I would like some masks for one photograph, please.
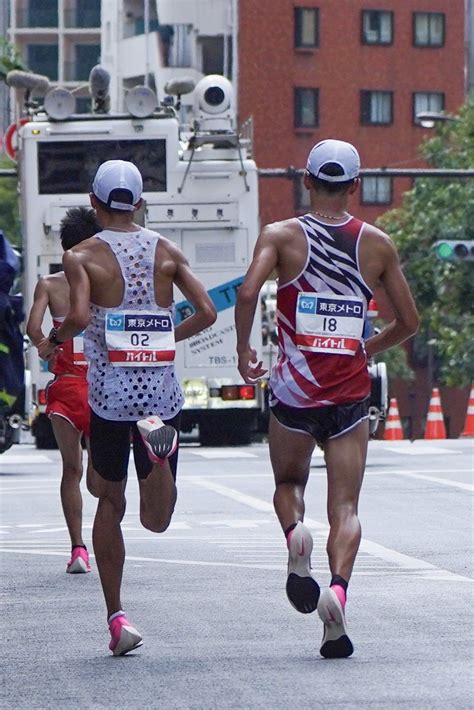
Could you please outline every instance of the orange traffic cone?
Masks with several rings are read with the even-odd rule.
[[[397,402],[396,398],[391,398],[388,415],[385,424],[384,440],[403,440],[404,438],[400,420]]]
[[[441,406],[440,396],[438,388],[433,388],[429,406],[425,430],[424,439],[446,439],[446,433]]]
[[[464,428],[460,436],[474,436],[474,387],[471,387],[470,397],[469,400],[466,417]]]

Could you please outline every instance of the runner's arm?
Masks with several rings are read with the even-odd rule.
[[[79,252],[70,250],[65,252],[63,256],[63,263],[64,271],[70,287],[70,306],[69,311],[58,332],[57,336],[59,341],[65,341],[70,339],[82,332],[88,325],[90,318],[90,283],[88,274],[82,260],[84,256]]]
[[[33,298],[33,304],[30,311],[26,328],[26,332],[32,343],[37,346],[41,340],[45,337],[42,328],[43,321],[46,310],[49,305],[49,292],[44,278],[42,276],[36,285]]]
[[[380,278],[381,284],[388,298],[396,318],[379,333],[367,339],[365,346],[367,356],[370,357],[389,348],[401,343],[416,333],[419,325],[419,316],[408,284],[400,266],[398,255],[395,247],[391,241],[387,239],[385,244],[386,252],[386,267]]]
[[[57,338],[60,343],[69,340],[79,333],[88,325],[90,316],[90,284],[87,272],[82,262],[80,252],[66,251],[63,256],[63,263],[64,271],[70,287],[70,310],[57,332]],[[44,338],[38,345],[40,356],[44,359],[49,359],[57,346],[49,342],[48,338]]]
[[[179,323],[175,329],[175,338],[176,342],[184,340],[194,335],[210,326],[215,322],[217,315],[215,307],[201,281],[195,276],[182,252],[174,254],[177,261],[177,266],[174,277],[174,282],[188,301],[190,302],[194,309],[194,313]]]
[[[262,362],[257,362],[256,350],[250,346],[250,336],[256,309],[259,299],[261,289],[267,279],[278,264],[278,252],[275,242],[275,235],[270,227],[265,227],[258,239],[255,248],[252,262],[248,270],[244,280],[238,291],[235,315],[237,338],[238,370],[246,383],[252,383],[257,379],[265,375],[268,370],[262,369]],[[253,368],[250,363],[254,364]]]

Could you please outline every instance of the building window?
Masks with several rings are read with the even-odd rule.
[[[319,89],[296,88],[294,92],[294,122],[295,128],[313,128],[319,125]]]
[[[81,114],[88,114],[92,113],[92,102],[91,98],[87,97],[76,97],[75,102],[76,106],[75,107],[76,113]]]
[[[29,44],[27,47],[27,63],[32,72],[47,76],[52,81],[58,81],[58,44]]]
[[[144,17],[136,17],[135,20],[135,35],[141,35],[145,33],[145,22]],[[159,31],[160,26],[157,18],[150,18],[149,25],[149,32]]]
[[[423,112],[432,112],[439,113],[443,111],[445,106],[445,97],[444,93],[438,92],[418,92],[413,94],[413,123],[416,125],[421,125],[421,121],[417,119],[417,115]]]
[[[75,46],[75,55],[76,59],[74,76],[72,78],[73,80],[84,81],[88,81],[89,75],[92,68],[94,66],[100,61],[101,46],[93,44],[85,44],[83,45],[79,44]]]
[[[198,42],[201,52],[201,70],[204,75],[215,74],[224,74],[229,75],[231,71],[231,66],[232,58],[231,54],[232,48],[229,37],[220,35],[221,36],[203,36],[199,37]]]
[[[30,0],[28,7],[27,23],[21,21],[21,16],[19,24],[21,26],[25,26],[26,24],[30,27],[43,27],[47,28],[58,27],[58,0],[42,0],[40,3]]]
[[[363,177],[361,183],[361,204],[374,205],[382,204],[386,205],[392,203],[392,178],[385,176],[372,176],[370,177]]]
[[[301,177],[294,180],[295,211],[299,212],[303,211],[307,211],[311,208],[310,195],[310,191],[305,188],[304,183],[304,179],[305,178]]]
[[[313,48],[319,46],[319,12],[317,8],[294,7],[294,24],[295,31],[294,38],[295,48]]]
[[[389,91],[369,91],[365,90],[361,92],[361,121],[362,125],[390,125],[393,121],[393,93]]]
[[[413,16],[413,45],[419,47],[440,47],[444,45],[445,31],[445,15],[442,13],[416,12]]]
[[[362,10],[362,43],[372,45],[390,45],[393,41],[393,12],[389,11],[369,10]]]

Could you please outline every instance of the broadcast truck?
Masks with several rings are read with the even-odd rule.
[[[88,204],[92,180],[99,164],[108,159],[124,159],[136,163],[143,177],[145,206],[140,222],[176,243],[185,254],[194,272],[205,285],[219,313],[216,324],[178,346],[176,357],[177,372],[185,394],[182,431],[198,430],[201,445],[248,444],[265,401],[261,384],[247,385],[240,377],[236,365],[234,311],[237,291],[249,264],[258,232],[258,202],[257,169],[251,155],[251,142],[237,129],[233,87],[223,75],[206,76],[195,85],[191,80],[169,81],[166,96],[158,107],[154,93],[148,87],[136,87],[125,95],[125,113],[111,113],[107,107],[105,70],[95,66],[90,77],[93,111],[89,114],[74,114],[74,97],[64,88],[49,89],[41,106],[27,101],[28,113],[18,123],[17,152],[22,229],[25,309],[30,309],[37,278],[62,269],[62,251],[59,239],[60,222],[69,208]],[[53,377],[31,346],[26,357],[38,413],[32,428],[39,449],[54,445],[50,423],[45,414],[47,382]],[[193,113],[185,126],[181,120],[181,96],[194,90]],[[190,315],[192,307],[179,292],[175,293],[176,323]],[[261,313],[256,313],[251,342],[261,343]]]

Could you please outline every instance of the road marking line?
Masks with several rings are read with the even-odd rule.
[[[277,571],[280,572],[286,570],[286,564],[261,564],[209,561],[182,559],[173,559],[133,556],[127,555],[127,562],[147,562],[177,565],[211,567],[223,567],[245,569]],[[420,569],[416,570],[421,578],[433,581],[473,582],[474,580],[447,571],[436,568],[431,570]],[[1,552],[47,556],[59,556],[64,557],[64,551],[46,550],[5,549],[1,548]],[[374,572],[377,573],[380,568],[354,570],[354,576],[374,576]],[[315,573],[326,573],[327,569],[316,567]],[[401,571],[392,566],[388,571],[392,571],[398,575]],[[403,569],[404,573],[412,570]],[[94,558],[94,554],[90,554],[90,558]]]
[[[403,569],[417,569],[434,573],[425,578],[439,578],[463,581],[474,581],[469,578],[442,569],[428,562],[409,556],[387,547],[363,538],[359,549]],[[258,510],[268,512],[273,511],[273,506],[265,501],[238,491],[207,480],[203,478],[195,478],[195,484]],[[327,533],[329,529],[328,525],[305,516],[305,522],[310,528]]]
[[[37,454],[31,455],[13,455],[3,454],[0,459],[0,466],[20,465],[27,464],[37,464],[52,463],[54,460],[46,456]]]
[[[224,448],[217,448],[219,449],[201,450],[196,450],[188,451],[188,453],[208,459],[231,458],[233,459],[238,458],[257,458],[257,454],[254,454],[236,449]]]
[[[420,446],[420,444],[414,442],[411,444],[400,445],[399,447],[389,446],[384,447],[384,451],[392,451],[401,454],[405,454],[413,456],[422,456],[444,454],[449,454],[454,455],[463,453],[460,451],[437,446]]]
[[[397,475],[405,476],[411,478],[423,480],[453,487],[470,492],[474,492],[474,485],[457,481],[421,474],[416,472],[408,471],[395,471],[391,472],[387,472],[387,474],[393,473]]]
[[[273,473],[266,473],[258,472],[252,473],[238,472],[240,471],[230,472],[226,472],[216,474],[206,474],[206,479],[211,480],[215,479],[220,480],[229,478],[248,479],[265,479],[269,478],[274,479]],[[441,473],[446,472],[446,466],[438,471],[432,468],[424,470],[416,469],[410,470],[402,469],[370,470],[365,471],[364,477],[389,475],[394,474],[399,474],[408,475],[406,474],[434,473],[438,472]],[[195,474],[179,474],[178,478],[178,482],[193,482],[197,479]],[[449,468],[449,474],[472,472],[472,467],[462,468]],[[310,478],[320,477],[327,478],[326,472],[311,471]]]

